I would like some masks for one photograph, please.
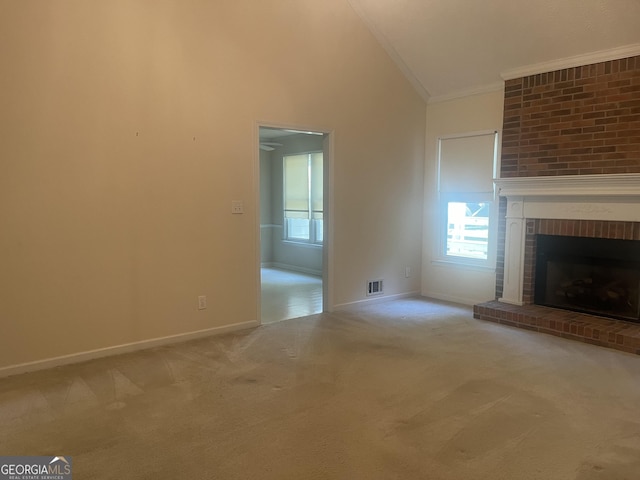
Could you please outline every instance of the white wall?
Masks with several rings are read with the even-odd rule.
[[[0,367],[258,320],[259,287],[257,124],[308,126],[332,132],[334,137],[332,197],[334,202],[332,286],[335,305],[364,300],[366,279],[384,277],[388,294],[419,291],[419,277],[404,279],[404,265],[420,270],[425,120],[425,104],[345,0],[157,0],[23,0],[3,3],[0,18],[0,185]],[[231,200],[244,200],[245,214],[231,215]],[[197,310],[197,295],[208,295],[209,309]]]
[[[448,135],[489,130],[501,131],[503,114],[503,91],[494,92],[431,104],[427,106],[425,165],[425,200],[423,248],[422,293],[425,296],[467,304],[472,304],[493,299],[495,295],[495,265],[490,269],[481,269],[456,265],[448,265],[437,261],[438,236],[437,183],[437,153],[438,137]]]

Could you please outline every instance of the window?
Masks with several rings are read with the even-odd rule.
[[[488,259],[489,220],[490,202],[473,203],[469,202],[447,202],[447,224],[446,255],[478,259],[484,260]]]
[[[495,207],[493,181],[496,168],[497,132],[482,132],[463,135],[439,138],[438,171],[438,182],[441,222],[440,249],[438,258],[452,262],[489,266],[494,262],[493,234],[494,212]]]
[[[290,241],[315,244],[321,244],[323,240],[323,152],[313,152],[309,153],[283,156],[284,186],[284,239]]]

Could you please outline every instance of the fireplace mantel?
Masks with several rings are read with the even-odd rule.
[[[500,196],[507,198],[503,295],[499,301],[516,305],[523,305],[523,283],[525,248],[525,231],[526,219],[598,220],[640,222],[640,174],[611,174],[605,175],[554,176],[502,178],[494,181]]]
[[[500,178],[494,180],[500,196],[589,196],[609,196],[613,197],[628,196],[640,196],[640,174],[595,174],[594,175],[554,176]]]

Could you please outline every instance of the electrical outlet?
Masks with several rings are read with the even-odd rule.
[[[405,278],[410,278],[411,276],[411,267],[407,266],[405,268]]]
[[[243,214],[244,212],[243,200],[232,200],[232,204],[231,211],[232,209],[232,214]]]
[[[207,307],[207,301],[206,296],[202,295],[203,296],[198,296],[198,309],[201,310],[206,309]]]

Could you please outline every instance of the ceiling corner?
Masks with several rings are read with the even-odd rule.
[[[426,88],[405,62],[382,31],[376,27],[375,23],[370,19],[365,10],[359,3],[358,0],[346,0],[378,42],[386,52],[425,103],[428,103],[431,96]]]
[[[503,71],[500,75],[504,80],[508,80],[569,68],[625,58],[640,55],[640,44],[633,44],[589,53],[526,66],[516,68]]]

